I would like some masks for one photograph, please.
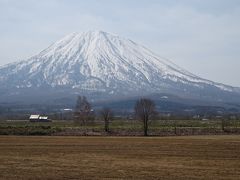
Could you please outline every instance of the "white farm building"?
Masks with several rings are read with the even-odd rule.
[[[30,115],[29,120],[31,122],[50,122],[50,119],[48,119],[48,116],[34,115]]]

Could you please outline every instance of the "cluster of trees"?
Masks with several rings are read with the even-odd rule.
[[[148,130],[149,124],[153,116],[157,114],[156,108],[154,103],[152,100],[145,98],[140,98],[136,103],[134,109],[135,113],[135,117],[142,122],[143,126],[143,128],[144,136],[148,136]],[[86,125],[87,122],[93,122],[94,116],[94,112],[90,104],[85,96],[78,96],[77,102],[76,104],[74,116],[76,122],[81,124],[82,125]],[[106,132],[110,132],[109,125],[110,123],[113,119],[113,113],[111,109],[105,107],[99,111],[99,114],[101,118],[104,122],[104,128]]]

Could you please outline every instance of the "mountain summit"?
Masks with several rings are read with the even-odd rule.
[[[78,94],[91,93],[101,93],[107,95],[125,95],[129,96],[134,95],[144,95],[156,93],[169,93],[198,98],[207,98],[212,97],[216,100],[220,100],[226,95],[239,94],[239,89],[219,83],[217,83],[201,78],[181,68],[170,61],[159,56],[143,46],[138,44],[133,41],[108,33],[101,31],[92,31],[81,33],[73,33],[66,36],[38,54],[27,60],[5,65],[0,68],[0,88],[3,93],[9,97],[13,95],[15,96],[32,89],[44,91],[46,93],[54,89],[55,93],[59,91],[66,93]]]

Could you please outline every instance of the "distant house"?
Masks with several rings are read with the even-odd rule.
[[[39,119],[40,115],[30,115],[29,119],[31,123],[32,122],[37,122]]]
[[[33,115],[30,115],[29,120],[31,122],[50,122],[50,119],[48,119],[48,116]]]

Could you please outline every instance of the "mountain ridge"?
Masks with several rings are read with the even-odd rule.
[[[27,89],[44,87],[44,89],[55,88],[61,91],[65,88],[66,93],[78,94],[82,94],[90,90],[92,93],[99,92],[108,95],[140,95],[138,96],[156,93],[169,93],[187,96],[192,96],[195,98],[208,98],[215,96],[213,99],[217,101],[221,101],[221,97],[227,95],[226,99],[233,94],[232,99],[234,99],[234,96],[240,94],[239,88],[230,86],[204,79],[195,75],[176,65],[167,59],[159,56],[143,46],[138,44],[131,40],[115,35],[101,31],[91,31],[82,33],[72,33],[64,37],[36,55],[26,60],[5,65],[0,67],[0,82],[2,85],[1,89],[11,89],[16,94],[15,92]]]

